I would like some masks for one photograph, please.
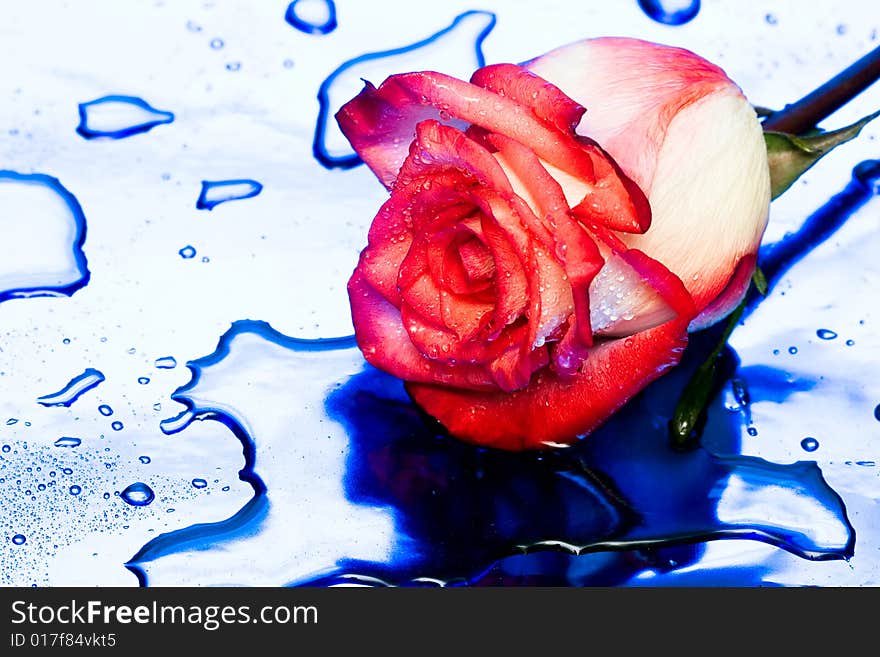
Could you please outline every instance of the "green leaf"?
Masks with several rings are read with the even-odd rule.
[[[766,296],[768,291],[768,282],[762,270],[756,266],[752,279],[752,281],[756,289],[762,296]]]
[[[695,371],[682,393],[669,424],[669,435],[672,446],[678,449],[687,449],[696,445],[699,437],[695,435],[695,429],[708,404],[710,395],[715,382],[718,359],[730,336],[742,316],[746,303],[744,299],[728,318],[728,322],[716,346],[706,359]]]
[[[772,198],[776,198],[788,189],[797,179],[820,159],[836,147],[856,137],[865,125],[880,115],[878,111],[849,126],[829,132],[821,132],[798,136],[779,132],[765,131],[764,135],[766,144],[770,169]]]

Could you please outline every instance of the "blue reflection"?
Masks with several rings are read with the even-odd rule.
[[[320,85],[318,93],[319,109],[313,143],[313,156],[327,168],[350,168],[362,163],[332,119],[335,113],[361,90],[366,79],[377,85],[391,74],[416,70],[434,70],[467,79],[474,69],[485,65],[482,49],[482,42],[496,25],[495,15],[485,11],[468,11],[458,15],[449,26],[424,39],[403,47],[365,54],[345,62],[333,71]],[[414,62],[413,52],[419,56]]]
[[[328,34],[337,28],[336,6],[333,0],[294,0],[287,7],[285,19],[290,25],[302,32],[309,34],[321,35]]]
[[[102,137],[120,139],[150,130],[159,125],[174,122],[174,113],[155,109],[141,98],[122,95],[109,95],[95,100],[79,104],[80,122],[76,130],[82,136],[87,139]]]
[[[89,282],[90,274],[83,248],[86,237],[86,218],[76,197],[55,178],[44,174],[26,174],[0,169],[0,233],[4,237],[0,241],[0,302],[10,299],[43,296],[69,296]]]
[[[304,341],[282,335],[263,322],[239,321],[223,336],[214,354],[188,363],[194,378],[171,396],[187,408],[175,421],[178,432],[196,419],[224,423],[243,444],[245,464],[239,476],[255,490],[252,498],[234,517],[165,534],[145,545],[126,566],[145,584],[185,583],[266,585],[352,582],[420,585],[493,583],[516,555],[529,555],[518,564],[544,582],[563,575],[552,570],[564,566],[569,580],[588,585],[627,582],[645,572],[667,570],[699,561],[704,541],[735,538],[762,541],[813,561],[851,557],[855,538],[840,497],[828,487],[814,461],[782,465],[738,454],[741,431],[738,419],[717,404],[708,417],[703,448],[682,453],[669,447],[665,424],[687,376],[699,362],[697,350],[680,367],[643,392],[590,438],[571,448],[541,453],[512,453],[476,447],[454,440],[410,402],[400,381],[365,364],[352,338]],[[278,543],[288,550],[254,566],[253,554],[275,554]],[[726,369],[736,369],[735,354],[729,353]]]

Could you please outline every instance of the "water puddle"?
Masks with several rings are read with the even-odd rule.
[[[218,205],[230,201],[250,198],[259,194],[263,187],[261,183],[250,179],[237,179],[233,180],[211,181],[202,181],[201,192],[196,204],[197,209],[211,210]]]
[[[42,174],[26,174],[5,170],[0,172],[0,234],[4,235],[0,243],[0,303],[6,299],[42,296],[69,296],[87,284],[90,276],[83,248],[86,235],[86,220],[81,207],[77,200],[56,178]]]
[[[148,131],[159,125],[171,123],[174,119],[173,113],[154,108],[141,98],[122,95],[111,95],[79,104],[80,122],[76,130],[85,139],[103,138],[120,139]]]
[[[815,462],[780,464],[735,453],[742,430],[735,417],[715,428],[715,446],[730,447],[730,453],[701,449],[683,455],[669,448],[659,410],[669,403],[675,385],[658,386],[642,405],[627,408],[591,438],[576,447],[542,454],[515,454],[476,448],[448,438],[410,403],[399,381],[366,365],[351,338],[303,341],[282,335],[263,322],[239,321],[222,337],[215,353],[189,363],[193,379],[171,396],[187,409],[173,421],[182,441],[193,419],[223,422],[242,443],[245,461],[239,477],[253,486],[254,498],[233,517],[218,523],[201,524],[160,536],[143,547],[127,565],[144,584],[271,585],[373,580],[393,584],[473,582],[498,560],[518,554],[557,552],[572,555],[610,553],[609,569],[626,568],[629,552],[678,545],[694,545],[717,539],[746,539],[764,542],[810,560],[844,559],[852,556],[855,537],[841,499],[827,484]],[[255,563],[252,555],[269,553],[277,557]],[[630,564],[630,577],[641,568]],[[288,546],[279,556],[278,544]]]

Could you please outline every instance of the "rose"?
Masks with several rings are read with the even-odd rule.
[[[746,291],[769,209],[769,175],[761,130],[752,107],[721,69],[687,51],[630,39],[593,39],[561,48],[521,66],[502,64],[478,69],[469,83],[433,72],[395,74],[376,88],[369,84],[336,115],[344,135],[392,194],[375,218],[348,287],[356,337],[368,362],[403,379],[413,400],[460,439],[510,449],[535,448],[570,443],[593,430],[641,389],[679,361],[690,328],[702,328],[730,312]]]

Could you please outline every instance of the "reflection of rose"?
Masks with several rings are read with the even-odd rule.
[[[371,225],[368,242],[348,286],[357,340],[368,362],[405,380],[414,400],[461,439],[511,449],[569,443],[596,427],[633,395],[679,360],[689,329],[704,327],[728,313],[742,297],[750,279],[769,206],[769,175],[761,128],[749,103],[721,70],[690,52],[628,39],[598,39],[570,45],[522,66],[498,65],[479,69],[468,83],[432,72],[395,75],[376,88],[370,84],[337,114],[338,123],[359,154],[392,193]]]

